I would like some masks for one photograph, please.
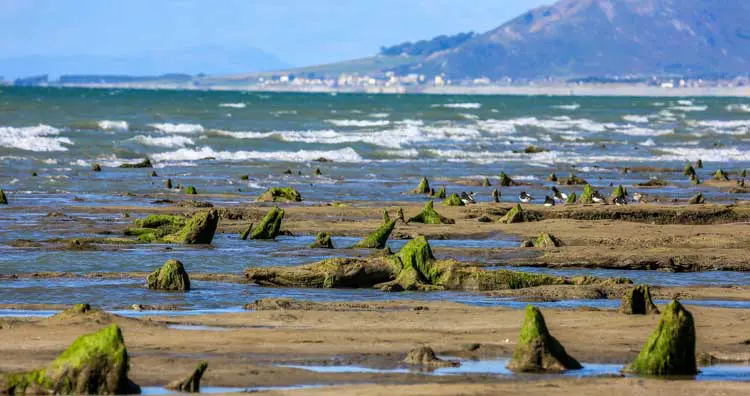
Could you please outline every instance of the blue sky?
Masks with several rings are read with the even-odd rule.
[[[78,55],[87,54],[126,55],[155,50],[170,50],[199,46],[255,47],[276,55],[286,63],[297,66],[323,63],[371,55],[384,45],[471,30],[482,33],[533,7],[552,3],[552,0],[0,0],[0,57],[14,57],[30,55]]]

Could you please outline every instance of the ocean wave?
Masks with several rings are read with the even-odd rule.
[[[205,129],[202,125],[198,124],[194,124],[182,123],[178,124],[168,123],[155,123],[151,124],[147,124],[151,127],[162,132],[168,133],[185,134],[190,134],[201,133],[205,131]]]
[[[611,129],[617,128],[619,124],[609,123],[602,123],[583,118],[575,119],[565,116],[548,119],[539,119],[535,117],[526,117],[504,120],[499,120],[491,119],[483,121],[479,121],[478,124],[482,129],[495,134],[508,134],[516,132],[518,127],[535,127],[548,130],[553,130],[559,133],[563,131],[568,134],[575,134],[579,131],[597,133],[605,132]]]
[[[750,112],[750,104],[730,104],[725,107],[726,111],[731,112],[743,112],[745,113]]]
[[[650,119],[646,116],[638,115],[624,115],[623,114],[622,119],[627,122],[638,123],[648,123]]]
[[[574,104],[558,105],[554,105],[550,107],[563,110],[567,110],[574,111],[580,109],[581,105],[577,103],[572,103]]]
[[[228,108],[235,108],[239,109],[247,107],[246,106],[246,104],[241,102],[239,103],[223,103],[219,104],[219,107]]]
[[[473,102],[471,103],[458,103],[438,104],[434,104],[430,106],[434,108],[439,107],[447,108],[466,109],[477,109],[481,108],[482,104]]]
[[[106,120],[98,121],[97,125],[99,129],[107,131],[126,131],[129,129],[129,125],[126,121]]]
[[[388,113],[372,113],[368,116],[375,118],[387,118],[391,115]]]
[[[329,119],[325,122],[341,127],[369,127],[386,126],[390,124],[390,121],[386,120],[343,120]]]
[[[617,128],[609,130],[612,132],[622,134],[630,136],[645,136],[645,137],[670,135],[674,133],[673,130],[669,130],[663,129],[659,130],[650,128],[642,127],[631,125],[624,125]]]
[[[195,149],[187,149],[185,148],[170,152],[158,153],[151,156],[155,161],[195,161],[211,157],[221,161],[246,161],[253,160],[274,161],[307,162],[315,160],[319,158],[325,158],[337,162],[355,163],[366,162],[354,149],[348,147],[343,149],[326,151],[318,150],[280,151],[265,152],[257,151],[238,151],[234,152],[226,151],[216,151],[209,147],[202,147]]]
[[[195,144],[193,140],[189,138],[182,136],[173,136],[157,137],[142,135],[138,135],[131,139],[137,142],[144,145],[154,147],[177,148],[182,148],[186,146]]]
[[[466,113],[461,113],[460,116],[467,119],[472,120],[478,120],[480,117],[474,114]]]
[[[703,161],[718,162],[723,163],[737,161],[750,161],[750,151],[745,150],[734,147],[730,148],[711,149],[691,147],[673,147],[668,148],[663,148],[660,150],[670,155],[661,155],[655,159],[665,161],[681,161],[702,159]]]
[[[58,163],[57,159],[52,158],[46,159],[45,159],[41,161],[45,164],[52,165],[56,165]]]
[[[74,145],[73,141],[66,137],[58,137],[60,130],[49,125],[39,124],[41,125],[26,127],[0,127],[0,146],[8,148],[13,148],[27,151],[40,152],[68,151],[68,147],[64,145]]]
[[[702,112],[707,110],[709,106],[703,105],[682,105],[680,106],[675,106],[669,107],[670,110],[686,112]]]
[[[653,139],[648,139],[645,141],[640,143],[641,146],[647,147],[651,147],[656,145],[656,144]]]

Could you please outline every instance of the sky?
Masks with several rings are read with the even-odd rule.
[[[299,66],[319,64],[371,55],[377,52],[380,46],[466,31],[485,32],[533,7],[554,2],[550,0],[9,0],[0,0],[0,58],[34,55],[131,55],[150,51],[171,50],[203,46],[254,47],[275,55],[288,65]]]

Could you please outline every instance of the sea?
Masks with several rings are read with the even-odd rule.
[[[425,200],[422,196],[404,194],[426,176],[434,188],[445,186],[449,192],[474,191],[478,201],[489,201],[493,187],[479,187],[476,182],[488,177],[494,185],[501,171],[525,185],[500,188],[503,202],[516,202],[522,190],[542,200],[552,184],[545,179],[553,172],[562,178],[573,172],[604,192],[621,183],[634,192],[634,185],[656,177],[670,183],[647,193],[682,201],[701,190],[709,201],[730,202],[742,197],[691,183],[680,172],[687,163],[702,160],[705,168],[696,170],[703,181],[719,168],[736,175],[750,165],[750,98],[410,95],[244,92],[0,87],[0,184],[12,205],[0,206],[0,275],[49,271],[84,273],[91,271],[149,271],[177,253],[190,271],[240,273],[249,265],[295,265],[326,256],[319,253],[299,254],[312,236],[285,237],[276,242],[238,242],[234,236],[218,235],[211,249],[136,247],[117,251],[65,252],[12,247],[8,244],[15,239],[41,240],[69,235],[63,222],[56,231],[40,225],[56,210],[95,222],[123,223],[133,221],[83,210],[94,205],[155,206],[152,194],[163,193],[166,177],[176,184],[196,186],[200,196],[218,206],[248,204],[269,186],[292,186],[305,197],[304,206],[344,200],[352,205]],[[198,282],[196,291],[180,295],[144,291],[142,281],[94,279],[31,280],[0,280],[0,304],[35,303],[70,303],[71,296],[115,309],[139,303],[173,303],[188,309],[229,309],[260,296],[288,294],[317,299],[368,299],[403,298],[374,291],[270,291],[245,285]],[[513,236],[492,241],[446,241],[448,247],[472,245],[498,247],[517,244]],[[426,297],[406,293],[404,298],[476,299],[477,303],[488,304],[484,296],[439,293]],[[700,278],[700,282],[750,282],[739,274],[734,278],[726,273]],[[119,169],[120,164],[137,162],[149,157],[158,176],[151,176],[152,169]],[[535,146],[543,151],[527,155],[527,147]],[[101,164],[103,172],[91,172],[92,164]],[[580,187],[565,188],[564,192],[579,191]],[[677,282],[665,275],[662,282]]]

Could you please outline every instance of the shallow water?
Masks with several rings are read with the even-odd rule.
[[[236,387],[226,387],[204,386],[200,387],[200,393],[214,394],[217,393],[248,393],[274,391],[284,391],[321,388],[329,385],[295,385],[293,386],[280,386],[248,387],[244,388]],[[181,393],[162,387],[141,387],[141,395],[158,395],[179,394]]]

